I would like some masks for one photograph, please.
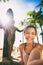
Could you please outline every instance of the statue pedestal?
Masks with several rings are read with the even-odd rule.
[[[3,58],[3,50],[4,49],[0,48],[0,62],[2,62]]]
[[[2,29],[0,29],[0,62],[2,62],[3,58],[3,51],[4,39],[4,30]]]

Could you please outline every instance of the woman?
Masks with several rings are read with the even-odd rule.
[[[25,39],[26,37],[27,42],[20,45],[19,47],[21,55],[21,62],[25,65],[29,65],[28,61],[29,63],[29,56],[33,54],[31,53],[34,48],[38,48],[42,46],[38,43],[35,43],[34,41],[35,37],[37,34],[36,28],[34,26],[30,25],[31,26],[27,26],[24,31]],[[38,58],[39,58],[39,57],[38,56]]]

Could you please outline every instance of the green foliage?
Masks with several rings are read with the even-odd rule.
[[[35,7],[43,7],[43,0],[39,1],[41,2]]]
[[[43,35],[43,32],[41,32],[40,35]]]
[[[30,12],[27,12],[27,16],[31,16],[32,15],[32,11],[28,11]]]
[[[38,12],[34,11],[29,12],[31,11],[27,12],[27,16],[30,16],[29,22],[30,20],[30,22],[36,24],[34,23],[38,23],[41,27],[43,24],[43,16],[41,8],[40,9]]]
[[[8,2],[10,0],[3,0],[4,2]]]

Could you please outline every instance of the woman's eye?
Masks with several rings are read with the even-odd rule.
[[[28,32],[25,34],[30,34]]]
[[[35,33],[32,33],[32,35],[35,35]]]

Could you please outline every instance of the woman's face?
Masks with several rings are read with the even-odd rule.
[[[32,43],[33,42],[36,35],[36,32],[34,28],[30,28],[26,29],[26,30],[24,34],[27,41],[27,43]]]

